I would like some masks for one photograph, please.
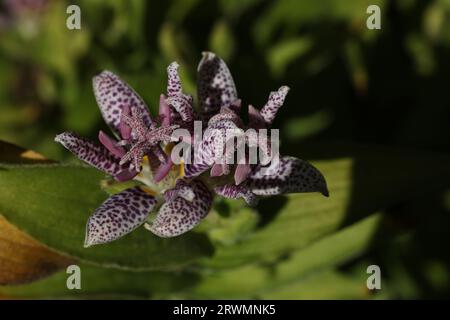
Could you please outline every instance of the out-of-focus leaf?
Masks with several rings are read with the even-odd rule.
[[[220,4],[224,12],[229,18],[233,18],[235,19],[240,15],[246,11],[263,1],[261,0],[219,0]]]
[[[357,93],[362,96],[367,95],[368,81],[368,77],[367,70],[365,64],[363,60],[363,56],[362,51],[360,46],[357,42],[353,41],[348,41],[346,45],[346,52],[347,64],[352,77],[353,84]]]
[[[49,275],[72,263],[72,259],[61,255],[53,251],[21,231],[16,227],[9,223],[4,217],[0,215],[0,284],[5,285],[20,284],[29,282]],[[45,163],[52,163],[40,154],[27,150],[5,142],[0,142],[0,163],[20,164]]]
[[[204,225],[211,224],[209,231],[209,235],[212,241],[227,245],[240,242],[250,235],[257,225],[260,218],[256,211],[249,208],[240,208],[237,212],[233,213],[233,216],[224,218],[214,212],[210,212],[209,217],[205,222]]]
[[[16,228],[7,221],[4,217],[0,216],[0,285],[15,285],[30,282],[49,275],[71,264],[74,260],[56,253],[52,251]]]
[[[298,37],[296,38],[282,41],[271,48],[267,55],[266,59],[270,67],[273,74],[279,76],[283,74],[285,70],[292,61],[294,61],[303,55],[309,50],[311,49],[313,43],[312,43],[311,39],[304,37]]]
[[[429,39],[436,41],[441,35],[442,30],[445,25],[446,13],[446,9],[444,4],[440,1],[433,1],[424,12],[423,23],[424,31]]]
[[[224,21],[218,20],[212,29],[209,41],[210,45],[210,50],[214,52],[224,60],[228,60],[232,54],[234,50],[234,40],[232,32],[228,23]]]
[[[416,72],[422,75],[431,75],[434,71],[436,67],[433,56],[432,45],[426,41],[426,39],[421,37],[417,35],[411,34],[406,40],[406,46],[415,62]]]
[[[171,5],[168,10],[167,13],[167,20],[173,22],[177,24],[181,24],[186,18],[193,9],[194,7],[198,5],[199,1],[200,0],[174,0],[176,1],[172,1]]]
[[[295,283],[301,283],[311,275],[325,271],[337,266],[365,252],[372,245],[372,238],[380,223],[381,215],[373,215],[332,235],[318,241],[302,250],[298,250],[274,263],[262,264],[254,264],[229,270],[220,271],[206,276],[187,294],[189,298],[214,298],[218,299],[235,298],[260,298],[269,293],[275,293],[285,286]],[[359,286],[361,290],[365,282],[361,282]],[[296,298],[294,293],[290,298]],[[265,248],[265,244],[260,244]],[[328,298],[332,297],[331,293]]]
[[[328,299],[367,299],[371,297],[369,290],[367,289],[365,281],[361,282],[354,279],[337,271],[332,270],[328,270],[313,275],[307,279],[289,284],[272,291],[265,292],[261,294],[261,299],[284,299],[288,300],[307,299],[317,300]]]
[[[258,229],[243,241],[235,245],[218,247],[213,258],[204,263],[211,267],[231,267],[255,261],[272,261],[282,255],[303,247],[337,230],[342,226],[403,200],[409,199],[422,192],[444,187],[450,182],[450,168],[446,157],[423,156],[418,154],[379,148],[354,148],[352,153],[354,157],[312,162],[324,175],[327,181],[331,197],[326,198],[318,194],[293,194],[286,197],[272,197],[263,201],[258,208],[263,220]]]
[[[104,175],[98,171],[89,167],[50,164],[42,156],[5,143],[0,143],[0,166],[0,212],[12,223],[31,236],[58,251],[85,261],[106,266],[136,269],[176,268],[211,254],[212,247],[208,239],[203,234],[189,233],[176,239],[162,239],[141,228],[113,243],[86,249],[83,244],[86,221],[91,213],[107,198],[107,194],[100,188],[100,181]],[[23,166],[18,163],[29,163]]]
[[[69,275],[65,272],[58,273],[46,279],[35,282],[31,284],[19,286],[0,286],[0,293],[12,298],[72,298],[76,299],[99,298],[113,299],[122,298],[161,298],[166,296],[170,293],[181,290],[185,290],[194,284],[197,280],[196,274],[176,272],[135,272],[113,269],[100,268],[81,264],[81,290],[69,290],[66,285],[67,279]]]
[[[171,61],[175,60],[182,64],[183,58],[183,53],[189,46],[186,36],[182,31],[177,29],[176,25],[169,23],[165,23],[159,31],[158,43],[163,54]]]
[[[292,32],[302,25],[322,20],[326,21],[355,20],[360,20],[361,30],[366,30],[364,23],[366,15],[365,14],[367,7],[374,4],[380,6],[383,11],[385,0],[350,0],[346,1],[334,0],[321,0],[323,1],[308,0],[300,2],[296,0],[279,0],[270,4],[264,13],[259,17],[257,22],[254,26],[253,33],[255,40],[261,45],[266,45],[280,27]]]
[[[300,139],[306,138],[318,133],[323,130],[331,124],[333,117],[330,110],[321,110],[313,114],[300,118],[294,118],[287,120],[283,131],[287,137],[292,140],[297,141]]]
[[[78,79],[66,78],[63,89],[61,93],[61,98],[63,102],[64,118],[64,127],[68,130],[76,132],[80,134],[88,134],[93,127],[98,123],[101,118],[101,115],[98,107],[95,101],[92,85],[92,79],[87,79],[83,81],[79,81]]]

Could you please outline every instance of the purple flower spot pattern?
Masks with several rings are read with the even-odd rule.
[[[180,235],[192,229],[206,216],[210,209],[213,197],[211,193],[205,185],[201,181],[195,180],[189,184],[195,197],[190,202],[180,195],[178,195],[173,199],[164,203],[160,209],[158,214],[152,224],[145,227],[151,231],[151,232],[161,237],[172,237]]]
[[[191,150],[194,162],[184,164],[184,178],[172,173],[173,163],[163,149],[170,150],[169,143],[177,142],[171,136],[173,131],[179,127],[187,129],[190,134],[189,141],[194,143],[194,120],[201,118],[193,109],[193,97],[183,93],[178,63],[174,62],[167,67],[168,80],[167,95],[161,94],[159,98],[159,117],[153,121],[145,104],[133,89],[108,70],[93,78],[94,93],[104,119],[121,141],[117,141],[100,130],[98,138],[101,144],[97,144],[69,132],[58,135],[55,139],[83,161],[111,175],[118,181],[137,180],[145,186],[127,189],[110,197],[90,217],[87,224],[85,243],[86,247],[116,240],[144,223],[149,214],[159,203],[160,207],[153,222],[143,224],[146,228],[159,237],[175,237],[192,229],[209,213],[213,199],[213,194],[232,199],[242,198],[250,205],[255,205],[260,197],[293,192],[320,192],[328,197],[325,179],[317,169],[305,161],[291,157],[281,157],[279,163],[272,161],[266,168],[259,164],[249,164],[249,148],[258,148],[268,157],[271,148],[268,140],[257,136],[255,131],[245,133],[244,129],[269,129],[289,90],[288,86],[283,86],[277,91],[270,93],[268,100],[261,110],[249,105],[249,121],[246,126],[240,117],[241,105],[232,76],[224,61],[211,52],[205,52],[198,66],[198,95],[202,120],[206,127],[198,147]],[[246,146],[244,154],[237,152],[238,147]],[[227,130],[234,130],[234,136],[227,137]],[[228,162],[236,156],[237,164]],[[151,193],[165,195],[154,197]]]
[[[203,117],[207,119],[219,111],[221,107],[228,106],[238,99],[237,91],[231,74],[225,62],[213,53],[209,52],[204,52],[198,67],[198,96],[200,101],[200,107]]]
[[[67,149],[76,155],[81,160],[113,176],[118,174],[127,169],[127,167],[119,165],[119,161],[120,159],[111,153],[103,146],[92,142],[87,139],[80,137],[73,133],[69,132],[65,132],[55,136],[55,141],[60,143]]]
[[[147,126],[151,125],[152,121],[146,105],[136,92],[117,76],[109,71],[103,71],[102,73],[93,78],[93,85],[95,97],[100,108],[103,117],[105,121],[117,135],[120,131],[119,127],[122,109],[126,106],[130,108],[137,108],[142,112],[142,116]]]
[[[150,212],[156,204],[156,199],[152,196],[143,191],[138,187],[134,187],[121,192],[112,196],[103,203],[93,214],[88,220],[86,230],[85,247],[110,242],[117,239],[130,232],[142,224],[145,220]]]
[[[286,193],[311,192],[321,192],[323,195],[328,196],[328,189],[323,175],[313,166],[307,162],[293,157],[286,156],[280,158],[279,163],[273,162],[263,172],[260,167],[251,174],[247,180],[247,184],[251,191],[257,195],[276,195]]]
[[[239,185],[228,184],[228,185],[217,186],[213,189],[217,194],[226,198],[233,199],[237,199],[242,198],[250,205],[255,206],[258,201],[257,196],[253,193],[247,188],[245,186]]]
[[[266,122],[266,123],[271,124],[275,117],[278,110],[283,104],[286,96],[289,90],[289,87],[285,86],[281,86],[278,91],[271,92],[269,96],[268,101],[261,110],[260,113]]]

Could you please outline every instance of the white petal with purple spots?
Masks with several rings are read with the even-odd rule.
[[[254,193],[258,195],[274,195],[288,193],[311,192],[319,192],[328,197],[328,191],[325,179],[320,171],[306,161],[292,157],[286,156],[280,158],[279,162],[272,162],[268,167],[255,169],[246,181],[246,186]]]
[[[114,176],[129,168],[119,165],[120,160],[121,159],[111,153],[102,145],[94,143],[84,138],[78,136],[70,132],[65,132],[55,136],[55,141],[61,143],[66,148],[77,156],[81,160],[95,167],[96,168]]]
[[[232,76],[225,62],[213,53],[209,52],[204,52],[198,67],[198,94],[202,115],[207,119],[214,114],[218,112],[221,107],[228,106],[233,103],[238,99],[237,92]]]
[[[244,186],[240,185],[229,184],[227,185],[217,186],[213,189],[217,194],[226,198],[232,199],[236,199],[243,198],[250,205],[254,205],[258,202],[257,196]]]
[[[179,64],[176,62],[172,62],[167,69],[168,75],[168,80],[167,93],[168,97],[165,102],[175,109],[181,117],[184,122],[190,122],[194,119],[193,102],[193,97],[182,92],[181,80],[178,73]]]
[[[143,191],[138,187],[134,187],[121,192],[110,197],[97,209],[89,219],[86,228],[85,247],[110,242],[119,238],[130,232],[142,224],[145,220],[150,212],[156,204],[156,199],[152,196]]]
[[[261,110],[260,113],[261,115],[264,119],[266,123],[271,124],[273,121],[279,108],[283,105],[284,101],[289,90],[289,87],[285,86],[281,86],[278,91],[271,92],[270,94],[267,102]]]
[[[119,128],[122,110],[124,107],[137,108],[143,114],[144,122],[149,126],[152,122],[148,108],[140,96],[129,86],[116,75],[109,71],[104,71],[93,78],[93,85],[95,97],[100,108],[103,117],[105,121],[116,134],[119,134],[120,128]]]
[[[146,224],[145,227],[157,236],[164,237],[174,237],[182,234],[190,230],[200,223],[200,222],[208,213],[210,209],[212,201],[212,195],[203,183],[197,180],[189,184],[194,194],[194,198],[190,201],[186,200],[182,195],[178,195],[173,199],[163,204],[160,209],[155,219],[152,224]]]

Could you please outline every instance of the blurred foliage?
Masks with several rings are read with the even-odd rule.
[[[154,1],[133,0],[25,1],[4,1],[0,7],[0,139],[37,151],[48,158],[74,164],[54,167],[43,159],[38,166],[30,165],[30,153],[0,143],[0,213],[12,224],[3,230],[18,229],[55,251],[71,257],[81,264],[83,272],[83,290],[76,292],[65,289],[65,270],[29,285],[0,287],[1,295],[16,297],[35,297],[253,298],[295,299],[306,298],[441,298],[450,296],[450,255],[443,245],[449,241],[450,212],[449,173],[450,129],[450,98],[446,88],[450,80],[450,2],[446,0],[421,1],[417,0],[276,0],[190,0]],[[166,86],[166,66],[175,59],[180,63],[184,89],[195,96],[196,67],[203,50],[215,51],[228,62],[244,104],[263,105],[270,91],[284,84],[292,88],[274,124],[281,129],[282,153],[312,160],[324,173],[330,186],[331,199],[310,195],[269,198],[256,208],[246,208],[241,201],[217,201],[211,214],[195,231],[178,239],[158,239],[142,229],[110,245],[89,250],[82,247],[84,224],[89,214],[107,195],[99,188],[103,175],[93,170],[79,167],[71,154],[53,142],[54,135],[68,129],[95,139],[99,129],[106,130],[92,92],[91,78],[105,68],[114,71],[133,86],[155,114],[159,96]],[[382,272],[382,291],[368,291],[366,267],[371,264],[380,265]],[[382,30],[366,29],[366,7],[372,4],[380,5],[382,13]],[[68,30],[65,25],[69,3],[81,6],[81,30]],[[40,274],[37,254],[28,258],[37,278]],[[6,269],[5,255],[0,252],[0,273]],[[0,233],[0,249],[9,247]]]

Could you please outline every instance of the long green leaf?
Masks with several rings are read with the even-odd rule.
[[[206,266],[216,268],[229,268],[256,261],[271,261],[283,255],[304,247],[336,231],[377,211],[385,209],[392,205],[412,198],[424,192],[433,192],[450,184],[450,169],[448,157],[424,156],[413,153],[382,148],[353,147],[347,154],[353,154],[352,158],[340,158],[313,162],[325,176],[330,190],[330,198],[325,198],[318,194],[295,194],[284,197],[272,197],[264,200],[258,208],[262,221],[253,233],[237,244],[218,247],[213,258],[203,262]]]
[[[85,228],[86,222],[89,216],[107,197],[106,193],[102,191],[99,184],[103,174],[96,170],[87,167],[50,164],[48,165],[28,165],[22,166],[0,165],[0,212],[12,223],[39,241],[60,252],[79,259],[85,261],[106,266],[136,269],[147,269],[176,268],[211,254],[213,249],[206,236],[201,234],[191,233],[172,239],[162,239],[141,228],[112,243],[88,248],[83,247]]]

